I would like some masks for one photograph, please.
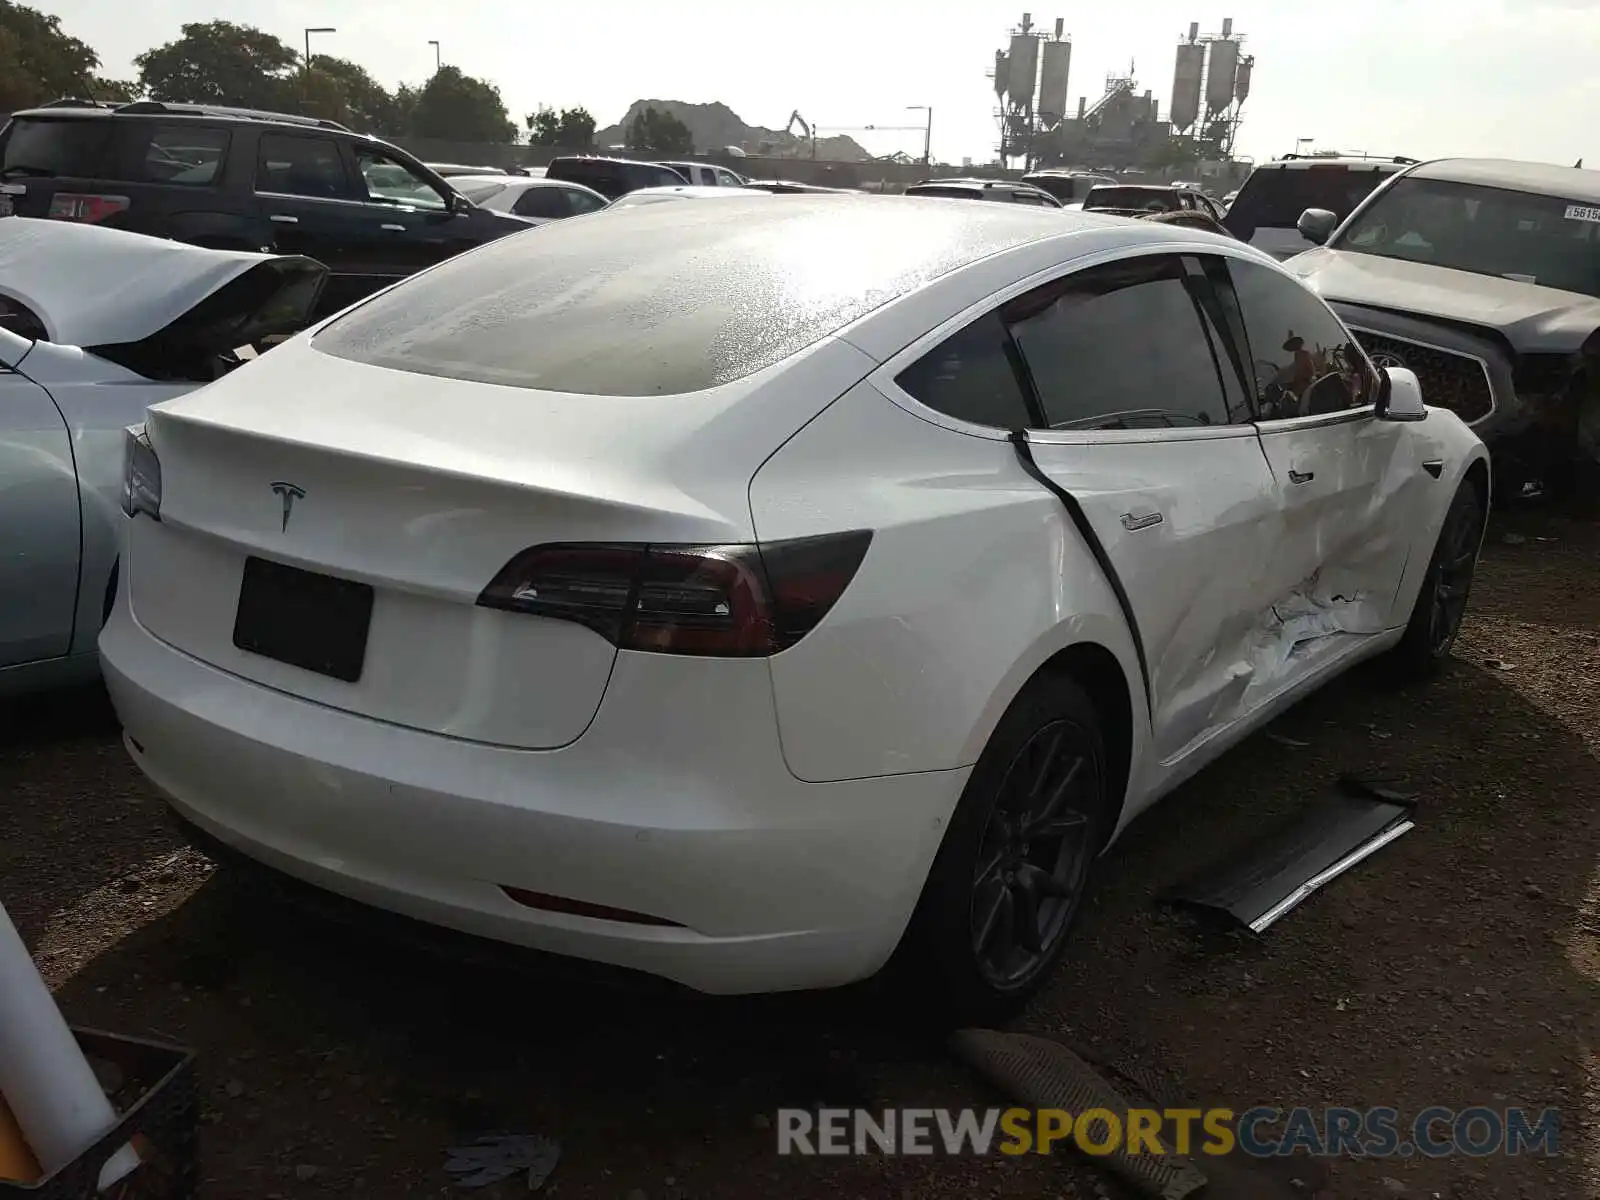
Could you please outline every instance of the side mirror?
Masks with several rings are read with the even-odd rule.
[[[1378,399],[1375,408],[1376,415],[1380,420],[1406,422],[1423,421],[1427,415],[1419,379],[1411,369],[1398,367],[1380,368],[1381,379]]]
[[[1339,220],[1336,214],[1328,210],[1312,208],[1303,211],[1297,222],[1297,230],[1302,236],[1315,245],[1325,245],[1339,224]]]
[[[448,201],[449,211],[455,215],[464,215],[470,213],[474,207],[471,201],[459,193],[452,193]]]

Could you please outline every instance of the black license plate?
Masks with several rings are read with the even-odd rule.
[[[243,650],[347,682],[358,682],[362,673],[374,599],[373,587],[250,556],[245,563],[233,637],[233,645]]]

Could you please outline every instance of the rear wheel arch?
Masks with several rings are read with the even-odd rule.
[[[1104,828],[1107,840],[1118,826],[1126,801],[1131,771],[1134,734],[1134,696],[1121,663],[1110,650],[1096,642],[1078,642],[1057,652],[1036,671],[1034,675],[1069,679],[1086,693],[1101,720],[1107,761],[1107,796],[1110,808]]]

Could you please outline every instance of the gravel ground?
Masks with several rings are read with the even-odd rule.
[[[1273,731],[1302,746],[1257,735],[1137,823],[1101,866],[1101,886],[1054,986],[1018,1027],[1059,1037],[1164,1080],[1174,1097],[1229,1106],[1390,1105],[1410,1114],[1431,1105],[1558,1106],[1564,1113],[1562,1157],[1294,1163],[1225,1188],[1241,1200],[1307,1194],[1365,1200],[1390,1195],[1600,1200],[1600,816],[1600,525],[1533,512],[1496,519],[1455,664],[1427,687],[1393,692],[1363,669],[1286,714]],[[119,744],[103,700],[89,693],[0,712],[0,891],[74,1023],[191,1044],[200,1051],[205,1197],[426,1196],[449,1192],[443,1149],[462,1134],[501,1128],[559,1138],[564,1156],[545,1192],[560,1197],[1050,1197],[1124,1194],[1069,1159],[778,1159],[769,1116],[780,1104],[987,1105],[996,1100],[936,1048],[897,1028],[872,1001],[849,995],[723,1001],[576,978],[529,961],[514,970],[427,956],[262,899],[175,841]],[[1157,891],[1327,787],[1342,769],[1403,780],[1423,795],[1418,827],[1255,941],[1209,935],[1154,905]]]

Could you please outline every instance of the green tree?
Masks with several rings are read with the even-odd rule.
[[[464,74],[457,68],[447,65],[438,69],[421,89],[400,88],[399,102],[407,110],[406,125],[410,136],[466,142],[505,143],[516,141],[517,131],[508,114],[498,88],[487,82]]]
[[[394,136],[404,133],[403,115],[396,96],[381,85],[362,67],[348,60],[324,55],[312,55],[310,78],[306,86],[307,102],[302,109],[309,114],[346,123],[358,131]]]
[[[90,99],[126,103],[139,99],[142,93],[139,85],[133,81],[112,79],[96,75],[90,81]]]
[[[694,151],[693,135],[684,123],[670,113],[648,106],[630,122],[625,132],[626,145],[631,150],[664,156],[688,154]]]
[[[543,107],[524,118],[530,134],[528,140],[530,145],[570,149],[590,149],[597,123],[587,109],[581,107],[565,109],[559,112],[549,107]]]
[[[87,44],[60,31],[59,18],[8,0],[0,0],[0,111],[10,111],[65,97],[86,97],[100,59]]]
[[[142,88],[153,99],[181,102],[223,104],[265,109],[297,110],[300,106],[295,84],[301,63],[299,53],[280,39],[254,27],[223,21],[183,24],[181,38],[150,50],[134,59]]]

